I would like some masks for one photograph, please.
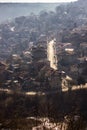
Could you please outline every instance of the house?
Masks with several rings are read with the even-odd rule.
[[[0,73],[4,72],[7,66],[4,62],[0,62]]]
[[[31,51],[32,56],[32,60],[35,61],[37,61],[42,60],[47,58],[46,51],[44,47],[40,46],[34,47],[36,46],[34,46]]]
[[[62,81],[61,77],[61,73],[58,71],[51,70],[50,73],[49,78],[48,76],[49,80],[49,84],[52,89],[56,89],[55,88],[59,91],[57,92],[61,92],[62,88],[61,85]]]

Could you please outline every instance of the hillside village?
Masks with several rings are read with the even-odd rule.
[[[86,104],[87,80],[87,10],[85,6],[87,2],[86,0],[79,0],[79,1],[66,4],[60,5],[53,11],[48,12],[46,11],[41,11],[39,15],[33,14],[28,15],[30,16],[23,16],[17,17],[12,21],[0,24],[0,102],[0,123],[1,121],[0,128],[12,128],[12,122],[16,128],[22,129],[22,127],[26,129],[40,130],[46,129],[46,130],[56,128],[53,130],[77,130],[77,125],[79,130],[86,130],[87,112],[86,113],[87,108]],[[25,122],[26,126],[20,126],[20,122]],[[47,117],[47,122],[41,121],[43,120]],[[76,124],[80,124],[81,122],[82,124],[81,128]],[[28,120],[31,123],[28,127]],[[66,115],[68,115],[69,119],[66,119]],[[51,124],[52,128],[48,126]],[[29,118],[33,116],[33,119]],[[77,121],[76,119],[77,115],[78,117]],[[35,95],[32,94],[35,93]],[[44,125],[44,127],[41,126]]]
[[[67,75],[72,78],[72,81],[71,86],[74,85],[86,84],[87,80],[87,76],[86,72],[87,68],[87,52],[86,35],[87,31],[86,29],[86,25],[85,25],[80,28],[81,27],[73,28],[73,29],[66,32],[62,30],[62,32],[58,32],[56,35],[50,34],[50,36],[46,36],[45,34],[41,34],[39,37],[37,36],[38,39],[29,39],[29,34],[28,30],[24,32],[24,30],[22,30],[18,32],[15,30],[15,26],[14,28],[10,27],[10,24],[6,24],[1,31],[1,36],[0,43],[1,41],[0,48],[0,65],[0,74],[1,78],[0,80],[1,88],[16,89],[27,91],[39,89],[37,90],[43,90],[51,87],[52,84],[50,80],[52,79],[54,82],[54,74],[57,78],[56,81],[61,82],[59,87],[62,83],[62,79],[64,79],[63,75]],[[56,72],[55,69],[50,66],[50,62],[48,56],[48,44],[55,38],[56,40],[56,44],[55,46],[56,50],[55,55],[57,59],[57,63],[53,63],[57,66]],[[79,79],[82,79],[82,83],[79,83]],[[59,86],[57,85],[53,84],[52,88],[56,88],[53,86]],[[5,30],[3,29],[6,29],[8,33],[7,34]],[[53,56],[50,53],[51,57]],[[39,35],[38,33],[35,34]],[[31,32],[34,33],[36,32]],[[32,36],[33,38],[33,33]],[[52,53],[52,48],[51,51]],[[62,90],[62,85],[61,88]]]

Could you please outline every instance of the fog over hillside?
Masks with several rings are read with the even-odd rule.
[[[31,13],[37,14],[42,10],[50,11],[54,11],[56,7],[57,6],[60,4],[56,3],[0,3],[0,22],[1,22],[12,19],[19,16],[24,16],[22,15],[26,16],[30,14]]]

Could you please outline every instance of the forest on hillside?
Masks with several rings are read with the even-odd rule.
[[[87,1],[79,0],[77,2],[73,2],[64,4],[53,4],[54,8],[51,4],[47,4],[40,5],[36,4],[32,5],[30,10],[31,11],[27,12],[29,5],[24,4],[4,4],[0,4],[0,10],[6,7],[7,15],[11,8],[12,12],[11,16],[15,13],[13,20],[8,20],[0,24],[0,129],[10,130],[10,129],[14,130],[18,129],[22,130],[31,130],[35,126],[41,125],[41,120],[36,119],[48,117],[51,122],[56,124],[59,123],[63,125],[65,122],[66,127],[65,130],[87,130],[87,107],[86,103],[87,99],[87,41],[87,7],[86,9]],[[51,68],[48,60],[47,53],[48,42],[53,40],[57,43],[52,47],[56,49],[56,56],[58,59],[58,71]],[[20,10],[19,6],[24,13],[16,12],[16,8]],[[25,8],[24,6],[28,7],[26,11],[21,8]],[[62,80],[63,82],[65,86],[62,87]],[[69,80],[65,80],[67,76]],[[40,6],[40,12],[38,7],[38,6]],[[61,91],[66,89],[68,91]],[[14,5],[15,11],[12,6]],[[44,10],[41,10],[42,6]],[[53,10],[50,10],[51,6]],[[3,20],[5,17],[3,14]],[[33,95],[33,92],[37,94]],[[32,11],[34,13],[29,13]],[[46,10],[47,7],[49,10]],[[45,130],[49,129],[44,128]]]

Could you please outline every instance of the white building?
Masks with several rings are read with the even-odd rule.
[[[47,56],[48,60],[50,63],[50,67],[54,69],[55,70],[57,70],[58,69],[57,64],[58,62],[56,52],[56,40],[54,39],[52,40],[51,41],[47,43]]]

